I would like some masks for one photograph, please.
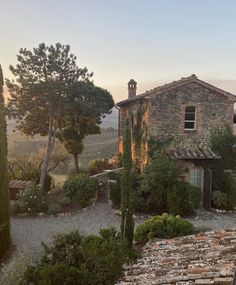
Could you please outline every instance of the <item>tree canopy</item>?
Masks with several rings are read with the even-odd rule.
[[[68,111],[64,117],[65,121],[60,129],[58,136],[59,139],[63,144],[69,153],[73,155],[75,164],[75,170],[77,174],[79,170],[78,167],[78,155],[82,152],[83,148],[83,140],[86,135],[100,133],[100,126],[103,117],[107,114],[111,113],[111,110],[114,105],[113,99],[110,93],[106,90],[96,86],[91,82],[76,82],[73,86],[69,97],[67,101],[67,105]]]
[[[87,68],[78,68],[76,60],[76,56],[70,52],[70,46],[58,43],[54,45],[47,46],[43,43],[32,50],[20,49],[17,58],[18,64],[14,67],[10,65],[10,69],[15,77],[15,80],[6,80],[7,85],[11,96],[8,107],[8,112],[9,116],[15,118],[18,124],[17,128],[27,135],[33,136],[37,134],[48,136],[48,142],[47,149],[42,167],[40,184],[42,190],[48,168],[49,158],[55,143],[56,134],[59,128],[64,128],[63,124],[68,116],[68,109],[72,87],[77,82],[88,82],[93,74],[88,72]]]

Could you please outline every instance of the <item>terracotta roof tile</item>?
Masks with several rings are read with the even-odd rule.
[[[24,189],[29,186],[32,182],[32,181],[15,180],[14,180],[11,180],[9,184],[9,186],[12,190],[13,188],[16,189]]]
[[[144,99],[148,96],[154,94],[159,95],[165,92],[175,88],[180,87],[189,83],[194,82],[198,83],[203,86],[214,91],[223,95],[224,96],[228,97],[229,100],[236,102],[236,97],[235,95],[221,89],[208,83],[198,79],[196,75],[192,73],[192,75],[188,77],[184,77],[177,81],[174,81],[170,83],[154,88],[136,96],[129,99],[124,100],[117,103],[117,106],[124,105],[122,104],[127,104],[140,100]]]
[[[143,250],[142,255],[133,265],[125,267],[125,271],[124,275],[116,285],[143,285],[158,284],[199,285],[220,284],[231,285],[233,280],[236,264],[235,254],[236,252],[236,229],[225,231],[213,231],[174,239],[165,241],[151,242],[146,245]]]
[[[168,155],[173,158],[175,159],[190,160],[198,159],[205,160],[220,159],[221,157],[217,154],[212,151],[213,150],[207,149],[171,149],[173,150],[169,150]]]

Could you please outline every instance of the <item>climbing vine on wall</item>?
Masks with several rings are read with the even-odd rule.
[[[145,121],[144,120],[144,115],[146,110],[144,105],[139,105],[137,109],[133,114],[132,120],[133,126],[132,131],[133,151],[134,151],[135,161],[136,167],[140,168],[145,160],[146,160],[146,156],[145,145],[147,141],[147,126]]]

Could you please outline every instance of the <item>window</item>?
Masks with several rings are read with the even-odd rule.
[[[203,176],[204,178],[203,169],[199,167],[198,168],[194,168],[190,170],[190,184],[194,186],[199,187],[202,191],[203,189]]]
[[[196,128],[196,112],[195,107],[191,106],[185,108],[185,117],[184,126],[185,130],[195,130]]]

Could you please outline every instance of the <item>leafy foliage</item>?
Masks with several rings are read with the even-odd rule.
[[[10,247],[11,242],[10,235],[10,208],[9,189],[9,185],[8,187],[9,182],[7,168],[7,143],[6,130],[5,109],[3,93],[3,77],[2,70],[0,64],[0,181],[0,238],[0,260]]]
[[[95,159],[97,160],[93,160],[90,164],[89,169],[90,174],[93,175],[100,173],[104,172],[103,171],[103,170],[112,169],[112,165],[110,164],[109,163],[107,159]]]
[[[58,135],[58,137],[65,147],[69,153],[74,156],[75,170],[77,174],[79,172],[78,163],[78,156],[82,151],[84,147],[83,140],[87,135],[100,133],[100,125],[102,121],[106,114],[110,114],[111,110],[114,106],[114,102],[112,97],[110,93],[106,90],[96,86],[91,82],[85,81],[87,82],[78,82],[74,83],[70,90],[70,95],[67,101],[67,108],[69,108],[64,125],[60,128],[60,132]]]
[[[113,285],[122,272],[122,265],[130,260],[134,255],[131,251],[126,249],[122,244],[119,236],[114,228],[110,226],[110,228],[100,230],[99,236],[92,235],[85,237],[81,236],[78,231],[74,231],[68,234],[62,234],[57,236],[54,240],[52,245],[50,246],[43,244],[44,252],[41,262],[37,265],[32,267],[29,267],[23,281],[23,284],[31,284],[35,285],[48,284],[65,284],[82,285],[86,284],[95,285]]]
[[[180,181],[181,168],[177,161],[171,159],[163,152],[156,152],[153,157],[150,163],[145,169],[140,182],[140,187],[135,187],[134,198],[134,202],[135,210],[143,212],[153,212],[160,213],[167,212],[176,215],[176,214],[185,215],[191,214],[194,210],[199,207],[201,199],[201,193],[200,189],[196,188],[185,182]]]
[[[73,200],[75,199],[81,207],[87,206],[91,199],[92,198],[93,198],[95,194],[98,189],[98,183],[96,179],[92,178],[85,174],[78,174],[78,175],[68,178],[65,182],[63,188],[65,192],[66,196]]]
[[[171,190],[175,185],[179,178],[180,174],[180,168],[176,161],[170,159],[163,153],[155,153],[151,162],[144,171],[140,189],[136,194],[137,198],[139,198],[139,204],[137,205],[142,205],[141,211],[156,211],[162,213],[167,211],[167,192]]]
[[[111,200],[113,205],[116,206],[120,207],[121,199],[121,173],[115,173],[113,172],[108,174],[108,177],[112,182],[109,183],[109,196]]]
[[[155,216],[149,219],[142,224],[138,226],[135,232],[134,236],[135,240],[141,243],[144,243],[154,238],[170,238],[187,235],[191,234],[193,230],[193,227],[191,223],[186,220],[183,219],[179,217],[181,216],[176,216],[165,214],[161,215],[163,216]]]
[[[212,192],[212,198],[213,206],[214,206],[219,209],[226,208],[228,203],[227,198],[227,194],[223,192],[219,191],[216,191]]]
[[[131,141],[131,134],[129,118],[127,116],[125,124],[125,131],[123,147],[123,172],[121,178],[121,231],[123,242],[127,244],[130,247],[132,247],[133,241],[134,222],[133,217],[133,202],[132,179],[132,164]]]
[[[223,204],[220,206],[226,209],[233,209],[236,204],[236,183],[232,177],[224,171],[227,169],[235,169],[236,165],[236,154],[233,150],[233,146],[236,141],[236,137],[234,136],[231,128],[227,125],[223,128],[216,128],[212,130],[210,138],[210,143],[212,150],[219,154],[222,159],[218,160],[212,167],[212,185],[213,191],[219,191],[224,192],[227,196],[227,204],[223,206]],[[213,200],[213,204],[216,205],[214,202]]]
[[[55,215],[61,212],[62,209],[59,203],[53,203],[48,205],[47,214],[51,215]]]
[[[168,192],[167,195],[167,206],[168,212],[174,215],[188,215],[193,213],[193,210],[199,208],[202,194],[200,189],[191,185],[188,183],[180,181],[176,181],[176,182]]]
[[[93,74],[89,74],[86,68],[81,69],[77,65],[76,60],[76,56],[70,53],[70,46],[58,43],[47,47],[43,42],[37,47],[32,50],[20,49],[17,58],[18,64],[14,67],[10,65],[10,69],[16,80],[7,80],[6,82],[11,96],[9,102],[8,107],[9,115],[18,121],[17,128],[25,134],[32,136],[39,134],[48,138],[47,150],[43,161],[40,182],[41,189],[43,189],[45,177],[48,170],[48,164],[50,155],[54,147],[56,135],[58,128],[63,127],[67,121],[67,115],[73,111],[70,107],[70,92],[73,85],[80,81],[88,81]]]
[[[21,211],[30,215],[34,215],[38,213],[39,212],[45,212],[47,209],[47,203],[45,194],[41,191],[40,190],[38,186],[34,184],[32,184],[32,185],[25,189],[25,191],[21,191],[18,196],[19,201],[20,199],[21,205]]]

